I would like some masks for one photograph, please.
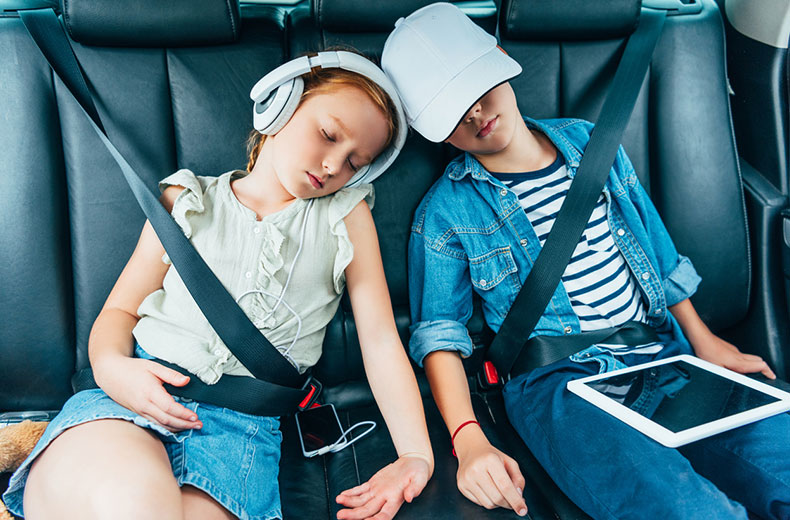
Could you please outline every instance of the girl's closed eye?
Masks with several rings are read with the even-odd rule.
[[[321,132],[326,140],[332,142],[336,142],[336,138],[325,129],[321,127]],[[351,159],[351,157],[347,158],[347,162],[352,171],[356,172],[359,170],[359,166],[355,165]]]

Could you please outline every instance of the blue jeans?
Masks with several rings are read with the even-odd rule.
[[[790,415],[782,414],[698,441],[676,450],[663,446],[568,391],[565,384],[570,380],[598,373],[599,363],[577,363],[566,359],[511,380],[504,389],[504,399],[510,421],[546,471],[570,499],[595,519],[621,519],[674,518],[686,520],[705,519],[747,519],[747,511],[764,519],[790,519]],[[655,356],[625,355],[622,360],[629,366],[681,353],[677,346],[669,345]]]

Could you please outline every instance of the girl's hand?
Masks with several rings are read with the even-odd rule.
[[[770,379],[776,379],[775,375],[768,365],[760,356],[743,353],[736,347],[712,333],[709,333],[693,342],[693,348],[698,357],[715,364],[742,374],[760,372]]]
[[[337,516],[338,520],[360,520],[364,519],[379,520],[388,520],[393,518],[398,511],[404,501],[410,502],[421,493],[430,477],[431,471],[428,461],[420,456],[412,455],[405,455],[400,457],[394,462],[379,470],[368,482],[342,492],[335,500],[347,508],[340,510]]]
[[[458,489],[469,500],[488,509],[499,507],[512,509],[520,516],[526,515],[527,507],[522,494],[525,484],[525,480],[515,460],[491,445],[481,431],[468,427],[467,431],[461,430],[456,438],[455,447],[459,463],[457,478]]]
[[[140,415],[161,425],[173,432],[203,427],[195,413],[177,402],[163,387],[164,382],[176,386],[182,386],[188,383],[189,378],[154,361],[118,355],[103,356],[99,363],[94,363],[94,374],[97,384],[117,403]]]

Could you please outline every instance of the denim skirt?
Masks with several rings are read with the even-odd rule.
[[[125,420],[154,432],[163,443],[169,458],[174,476],[179,486],[191,485],[205,492],[234,515],[243,520],[268,520],[282,518],[278,482],[281,437],[279,418],[250,415],[192,400],[176,397],[177,401],[196,413],[203,424],[202,428],[174,433],[116,403],[100,389],[80,391],[68,400],[61,411],[51,422],[31,454],[12,476],[3,499],[9,511],[18,516],[24,516],[23,505],[24,488],[31,464],[36,458],[57,436],[70,427],[101,419],[116,419]],[[138,347],[135,352],[138,357],[151,358]]]

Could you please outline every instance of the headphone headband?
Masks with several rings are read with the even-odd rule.
[[[366,77],[381,87],[391,99],[395,108],[397,120],[397,133],[390,146],[385,150],[370,164],[356,172],[346,186],[352,186],[365,182],[371,182],[385,171],[397,157],[405,142],[408,128],[405,115],[395,86],[378,66],[361,55],[346,51],[324,51],[312,56],[303,56],[290,61],[276,68],[261,78],[251,90],[250,97],[254,102],[253,119],[255,128],[260,132],[274,134],[290,119],[301,95],[301,87],[295,99],[292,85],[296,81],[301,82],[300,76],[316,67],[327,68],[340,68],[354,72]],[[280,90],[283,86],[287,87],[285,92]]]

